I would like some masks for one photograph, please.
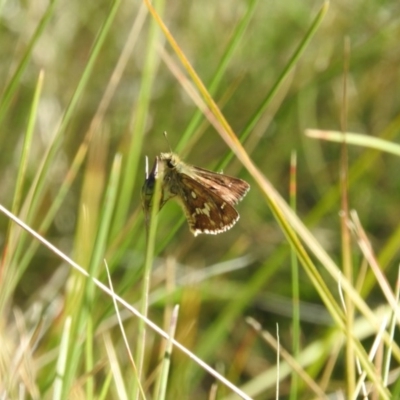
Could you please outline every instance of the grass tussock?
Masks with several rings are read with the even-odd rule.
[[[47,3],[14,4],[6,1],[1,4],[0,172],[1,252],[0,280],[0,398],[65,399],[251,399],[396,398],[400,396],[399,300],[398,269],[400,230],[398,159],[399,104],[398,4],[356,2],[263,2],[259,1],[207,2],[86,2],[54,0]],[[145,155],[151,164],[158,153],[170,151],[162,133],[166,130],[171,147],[188,163],[242,178],[251,183],[251,191],[237,207],[242,217],[232,230],[219,235],[192,236],[180,208],[172,202],[143,216],[140,191],[145,178]]]

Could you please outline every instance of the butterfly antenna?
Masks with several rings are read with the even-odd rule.
[[[166,141],[170,150],[171,153],[173,153],[172,149],[167,137],[167,131],[164,131],[163,133]]]

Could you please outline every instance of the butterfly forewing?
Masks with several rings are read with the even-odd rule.
[[[198,181],[209,189],[217,194],[221,197],[226,201],[232,205],[238,203],[247,193],[250,187],[248,183],[238,178],[232,177],[219,173],[212,172],[198,167],[193,167],[196,177]]]

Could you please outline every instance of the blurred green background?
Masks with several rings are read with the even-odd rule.
[[[92,257],[90,247],[95,241],[103,211],[102,206],[113,159],[118,152],[123,155],[123,170],[120,185],[130,180],[134,185],[125,198],[130,203],[126,213],[117,201],[103,254],[110,264],[115,291],[131,303],[138,303],[145,252],[145,232],[139,192],[144,180],[146,155],[152,165],[155,155],[170,150],[161,132],[167,131],[169,143],[190,164],[216,170],[230,150],[205,119],[181,141],[197,108],[161,56],[162,47],[179,64],[159,30],[151,42],[152,21],[141,2],[121,1],[97,57],[91,57],[95,42],[112,9],[111,2],[57,1],[49,12],[49,2],[3,0],[0,6],[0,83],[3,94],[0,112],[0,203],[10,209],[13,201],[22,148],[40,69],[44,71],[43,87],[37,112],[27,171],[21,193],[25,202],[54,136],[58,141],[47,167],[40,175],[44,182],[32,215],[23,219],[37,230],[59,193],[60,187],[86,136],[134,22],[142,11],[145,18],[142,28],[134,35],[136,42],[115,91],[90,142],[88,155],[50,224],[42,233],[49,241],[86,267]],[[341,264],[339,174],[341,145],[305,138],[306,128],[340,130],[343,105],[344,40],[350,41],[347,82],[347,130],[397,141],[399,132],[400,76],[400,2],[390,1],[339,1],[331,2],[327,14],[304,52],[243,144],[253,161],[284,197],[288,199],[290,155],[297,152],[297,213],[336,262]],[[250,175],[234,159],[223,172],[246,179],[253,187],[238,207],[241,217],[234,229],[217,236],[192,237],[178,205],[170,201],[159,214],[151,293],[158,298],[150,307],[149,316],[162,326],[164,309],[172,303],[181,304],[177,338],[212,365],[216,364],[239,385],[252,380],[275,363],[275,352],[250,334],[244,318],[250,314],[272,333],[279,322],[282,345],[290,350],[292,321],[290,247]],[[306,33],[323,3],[319,1],[203,1],[170,1],[158,6],[164,21],[207,88],[234,33],[247,12],[255,6],[241,40],[237,44],[213,96],[238,137],[267,96]],[[349,157],[350,182],[348,203],[357,211],[378,256],[382,258],[390,284],[396,280],[395,266],[399,259],[396,232],[400,218],[400,179],[398,158],[350,146]],[[17,306],[25,313],[36,302],[43,304],[42,316],[56,299],[63,304],[52,317],[54,322],[38,346],[41,356],[52,349],[58,340],[57,318],[64,319],[71,287],[71,271],[46,249],[39,247],[12,286],[2,306],[2,326],[15,325],[10,311]],[[305,302],[301,307],[301,347],[327,337],[333,322],[306,275],[300,270],[300,297]],[[180,354],[174,356],[168,398],[204,398],[212,380]],[[112,303],[105,295],[94,294],[94,326],[99,329],[113,314]],[[342,361],[339,357],[326,392],[346,387]],[[156,364],[159,339],[155,335],[147,349],[146,367],[149,375]],[[85,220],[81,213],[88,197],[96,200],[99,207],[93,220]],[[74,108],[68,109],[90,60],[95,62]],[[380,290],[372,285],[372,291],[366,290],[367,302],[375,306],[384,301]],[[0,238],[5,255],[9,221],[2,215]],[[125,168],[132,139],[136,144],[132,176]],[[253,397],[261,399],[274,398],[274,388],[267,385]],[[43,374],[39,367],[37,383],[44,397],[49,396]],[[323,357],[308,371],[317,378],[322,375]],[[36,41],[33,37],[46,11],[50,15]],[[134,338],[137,323],[132,317],[126,327]],[[282,399],[289,392],[290,380],[281,383]],[[50,298],[44,297],[53,276],[55,289]],[[111,328],[117,347],[121,345],[118,327]],[[354,261],[357,269],[362,257],[354,246]],[[184,286],[168,290],[167,279]],[[299,398],[311,398],[305,386],[299,392]],[[100,265],[99,279],[106,281],[104,267]],[[18,269],[19,258],[7,265]],[[145,76],[150,76],[148,89],[144,89]],[[21,244],[23,250],[31,243],[31,238]],[[72,110],[63,126],[66,110]],[[228,271],[219,271],[222,262]],[[145,62],[153,56],[151,67]],[[333,281],[321,271],[329,284]]]

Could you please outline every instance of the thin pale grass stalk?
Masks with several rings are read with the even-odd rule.
[[[357,213],[353,210],[351,213],[352,223],[353,223],[352,227],[360,249],[367,260],[376,277],[376,279],[380,286],[383,294],[386,298],[389,304],[394,312],[397,308],[397,304],[395,296],[386,278],[382,272],[378,264],[371,245],[365,232],[358,217]],[[397,323],[400,323],[400,315],[394,314],[397,318]]]
[[[144,400],[146,397],[144,391],[139,378],[138,373],[129,344],[123,325],[121,317],[116,299],[113,296],[113,302],[116,315],[122,336],[130,363],[131,363],[134,375],[137,381],[137,384],[142,397]],[[107,274],[109,285],[110,290],[115,293],[113,286],[109,269],[105,259],[104,262]]]
[[[125,387],[123,375],[121,371],[120,366],[113,343],[110,336],[109,332],[104,333],[104,342],[109,361],[111,368],[112,374],[115,384],[116,389],[118,394],[118,399],[127,400],[131,398],[128,393]]]
[[[397,324],[398,318],[397,316],[400,312],[399,308],[400,290],[400,269],[398,269],[397,283],[395,287],[396,287],[395,292],[395,296],[397,307],[392,311],[392,315],[390,321],[389,334],[392,340],[392,344],[394,341],[394,336]],[[388,345],[386,350],[383,373],[383,381],[385,386],[388,386],[389,377],[391,360],[392,350],[392,345]]]
[[[343,141],[341,148],[340,172],[341,204],[340,218],[341,230],[342,266],[344,275],[349,283],[353,286],[353,268],[351,247],[352,249],[351,236],[348,224],[349,219],[348,182],[348,155],[347,142]],[[354,358],[355,360],[353,342],[351,338],[353,330],[354,314],[354,308],[351,297],[345,292],[344,297],[345,310],[346,344],[345,360],[346,370],[347,398],[348,398],[354,393],[356,376]],[[349,38],[345,38],[344,47],[343,85],[343,91],[341,119],[341,127],[344,133],[347,129],[347,115],[348,109],[347,100],[347,83],[349,66],[350,48]]]
[[[372,346],[370,351],[368,355],[369,361],[370,359],[371,363],[375,356],[379,346],[380,346],[382,342],[383,334],[385,332],[388,321],[386,318],[383,321]],[[361,389],[365,383],[365,380],[367,376],[367,374],[364,370],[358,380],[357,385],[353,394],[351,394],[351,399],[357,400]]]
[[[53,15],[54,10],[58,0],[51,0],[49,3],[47,8],[41,19],[26,48],[25,52],[20,61],[12,77],[3,92],[0,105],[0,123],[4,118],[6,113],[14,95],[16,93],[18,84],[30,61],[33,51],[43,32],[50,20]],[[5,129],[3,132],[6,133]]]
[[[292,305],[293,309],[292,322],[292,348],[293,356],[296,360],[300,351],[300,307],[299,303],[300,299],[298,262],[295,251],[291,248],[291,260],[292,282]],[[294,213],[296,213],[297,184],[297,155],[295,151],[292,150],[290,166],[290,183],[289,187],[290,205]],[[294,370],[291,377],[290,392],[290,400],[296,400],[299,388],[298,374]]]
[[[298,374],[306,385],[317,395],[319,399],[328,399],[328,398],[315,381],[307,373],[292,355],[288,351],[281,347],[279,345],[278,341],[268,332],[263,330],[261,324],[253,318],[249,317],[245,320],[260,336],[267,343],[276,351],[277,351],[290,367],[293,370]]]
[[[61,400],[65,398],[61,395],[64,391],[65,380],[63,379],[65,375],[68,353],[70,346],[70,340],[71,324],[72,320],[70,316],[67,316],[65,320],[64,325],[60,346],[58,354],[58,358],[56,368],[56,376],[54,381],[53,400]]]
[[[169,330],[168,331],[169,339],[167,341],[164,356],[160,373],[160,378],[156,387],[155,393],[157,394],[155,398],[161,400],[165,400],[167,391],[168,378],[171,362],[173,346],[171,339],[175,337],[176,328],[178,320],[179,305],[175,305],[172,312]]]
[[[41,242],[46,247],[85,277],[89,278],[93,283],[105,293],[114,298],[124,307],[128,309],[148,326],[162,337],[169,340],[169,335],[149,319],[144,316],[126,301],[114,293],[105,285],[97,279],[90,276],[88,272],[44,238],[0,204],[0,211],[24,229],[31,235]],[[194,354],[187,349],[177,341],[175,339],[171,338],[172,343],[198,365],[212,375],[239,396],[246,400],[251,400],[251,398],[234,385]]]
[[[155,76],[159,63],[159,59],[157,56],[157,44],[162,38],[156,23],[151,19],[148,33],[148,37],[146,47],[146,53],[144,57],[143,73],[140,84],[141,84],[137,100],[134,101],[135,106],[132,117],[132,125],[127,153],[125,156],[123,179],[121,183],[121,187],[112,230],[112,236],[124,225],[131,204],[133,191],[138,174],[138,168],[146,125],[151,98],[150,93],[151,93]],[[164,7],[165,0],[155,0],[155,6],[161,13]],[[139,371],[141,367],[138,365]]]

